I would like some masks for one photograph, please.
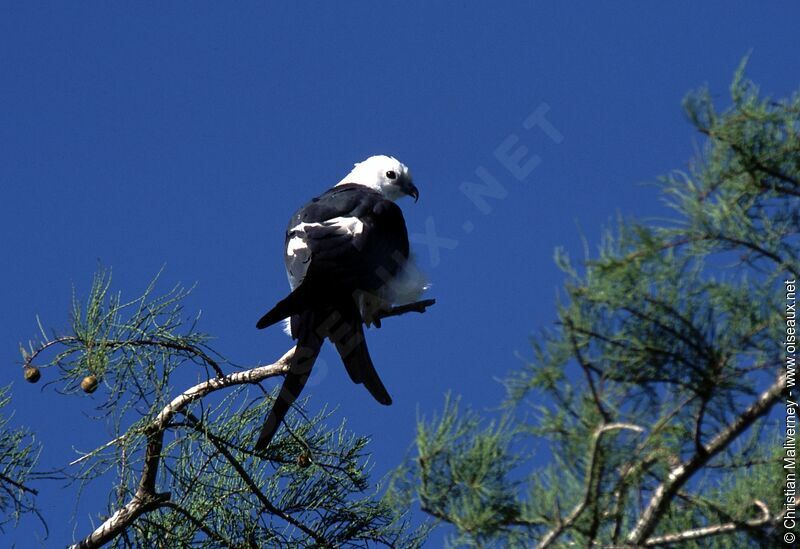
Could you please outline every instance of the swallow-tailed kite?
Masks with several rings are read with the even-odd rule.
[[[325,339],[329,339],[335,346],[352,381],[364,385],[379,403],[389,406],[392,400],[374,368],[364,337],[363,324],[380,323],[378,314],[391,306],[414,301],[426,287],[424,279],[409,258],[409,243],[405,221],[400,208],[394,201],[406,195],[418,200],[418,191],[406,166],[394,158],[386,156],[373,156],[355,165],[351,172],[332,188],[307,203],[292,216],[285,237],[285,264],[292,292],[258,320],[257,326],[260,330],[287,318],[291,337],[297,340],[297,347],[280,393],[260,433],[254,449],[260,451],[268,446],[289,408],[303,388]]]

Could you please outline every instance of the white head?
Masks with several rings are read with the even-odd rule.
[[[376,190],[390,200],[396,200],[405,195],[412,196],[416,201],[419,195],[417,189],[414,185],[408,168],[402,163],[393,157],[382,155],[370,157],[360,163],[356,163],[350,173],[341,180],[336,186],[351,183],[359,184]]]

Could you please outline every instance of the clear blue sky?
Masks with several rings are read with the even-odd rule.
[[[687,91],[707,82],[723,103],[734,68],[752,50],[749,73],[769,94],[784,95],[800,86],[797,2],[608,2],[604,4],[527,3],[506,7],[457,4],[347,2],[313,7],[272,7],[272,3],[154,3],[133,8],[117,3],[1,3],[0,12],[0,302],[1,384],[14,383],[15,422],[29,424],[43,444],[42,466],[57,467],[107,439],[106,431],[85,417],[91,398],[65,398],[20,381],[18,343],[36,334],[35,314],[54,329],[66,326],[72,284],[83,295],[99,262],[114,269],[114,286],[133,297],[164,263],[164,284],[199,282],[187,308],[203,312],[201,328],[217,337],[216,347],[240,364],[276,359],[290,344],[279,329],[257,332],[254,321],[287,291],[282,262],[283,231],[289,215],[304,202],[338,181],[354,162],[373,154],[393,154],[410,166],[421,193],[420,203],[402,202],[411,234],[431,231],[449,240],[434,262],[424,243],[419,250],[421,264],[431,277],[437,305],[425,315],[387,321],[382,330],[367,333],[373,358],[396,404],[388,408],[377,405],[363,388],[354,386],[330,351],[310,393],[316,406],[333,403],[355,431],[374,435],[375,479],[395,466],[411,444],[416,414],[440,410],[443,392],[452,391],[477,408],[496,406],[504,393],[497,380],[519,365],[515,353],[528,353],[528,336],[553,322],[554,303],[562,278],[551,259],[557,245],[581,256],[581,230],[594,249],[602,228],[615,214],[649,216],[663,213],[655,188],[643,184],[673,168],[684,168],[700,140],[683,116],[679,103]],[[50,546],[70,540],[74,490],[40,482],[40,504],[51,530]],[[481,167],[498,179],[506,197],[487,199],[491,212],[483,212],[458,189]],[[495,157],[496,148],[510,137],[540,161],[520,182]],[[103,512],[108,486],[92,485],[77,509],[75,536],[89,532],[89,513]],[[26,518],[19,532],[6,534],[5,545],[33,546],[39,524]],[[557,133],[522,124],[539,107]]]

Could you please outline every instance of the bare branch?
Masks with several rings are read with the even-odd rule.
[[[602,418],[604,422],[609,422],[611,419],[610,415],[603,406],[601,398],[596,388],[591,371],[591,366],[582,353],[575,334],[575,326],[571,319],[567,319],[567,323],[569,339],[575,356],[584,373],[586,379],[592,395],[595,406]]]
[[[382,319],[394,316],[399,316],[410,312],[425,313],[426,309],[436,303],[436,299],[428,299],[393,307],[387,311],[383,312],[379,312],[375,318]]]
[[[598,427],[595,431],[592,438],[590,453],[590,458],[586,470],[586,476],[583,496],[581,500],[573,509],[567,518],[563,521],[559,520],[557,527],[547,532],[543,537],[537,546],[537,549],[544,549],[551,546],[561,534],[569,528],[577,519],[589,504],[595,479],[594,470],[599,447],[600,440],[605,433],[614,430],[626,429],[641,433],[645,431],[643,427],[628,423],[610,423]]]
[[[761,512],[761,517],[742,522],[729,522],[701,528],[692,529],[677,533],[650,538],[644,542],[643,546],[670,545],[705,538],[731,532],[759,528],[767,525],[774,521],[766,504],[759,500],[755,500],[754,504]]]
[[[163,340],[141,339],[132,339],[128,340],[107,340],[103,346],[111,350],[126,347],[144,346],[149,347],[160,347],[182,352],[197,357],[206,363],[214,370],[218,377],[222,377],[224,373],[218,362],[212,358],[207,353],[197,346],[164,339]],[[23,367],[31,365],[38,355],[55,345],[80,342],[81,338],[74,336],[62,336],[44,342],[34,349],[32,353],[26,355],[23,363]]]
[[[152,496],[146,496],[141,499],[137,493],[127,504],[117,511],[87,537],[78,543],[70,546],[70,549],[83,549],[98,548],[108,542],[121,533],[140,516],[162,506],[170,497],[169,492]]]
[[[381,328],[381,320],[391,317],[403,315],[412,312],[421,313],[425,313],[427,308],[435,304],[436,303],[435,299],[428,299],[410,303],[404,305],[394,306],[384,311],[380,310],[376,312],[371,320],[377,328]]]
[[[0,472],[0,483],[5,483],[9,484],[22,491],[29,493],[33,495],[37,495],[38,491],[34,489],[30,488],[6,475]]]
[[[707,444],[703,446],[703,451],[696,452],[687,460],[677,465],[671,469],[667,477],[654,491],[647,506],[641,515],[636,525],[627,538],[628,544],[641,545],[652,533],[661,517],[667,509],[673,497],[686,481],[711,459],[725,448],[736,438],[759,418],[768,413],[772,406],[777,402],[786,386],[786,374],[781,374],[774,384],[769,387],[764,393],[739,416]]]
[[[39,345],[30,353],[26,352],[24,356],[23,367],[32,365],[33,362],[38,356],[49,348],[56,345],[72,343],[79,341],[79,338],[75,336],[60,336],[62,337],[57,337],[44,342]]]
[[[127,432],[122,435],[111,440],[97,448],[85,454],[69,463],[70,467],[76,465],[92,457],[97,454],[103,450],[116,444],[120,442],[126,438],[129,433]]]
[[[171,498],[169,493],[155,494],[156,478],[160,460],[164,432],[175,415],[182,412],[188,405],[211,393],[231,386],[257,383],[269,378],[287,373],[295,348],[292,348],[273,364],[258,367],[207,380],[192,387],[177,396],[166,406],[159,413],[145,429],[149,437],[144,462],[144,466],[137,491],[131,500],[85,538],[71,548],[76,549],[97,548],[119,535],[141,515],[163,506]]]

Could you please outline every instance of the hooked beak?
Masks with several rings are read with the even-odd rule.
[[[409,180],[404,182],[402,189],[406,194],[414,198],[415,204],[418,200],[419,196],[419,192],[415,185]]]

